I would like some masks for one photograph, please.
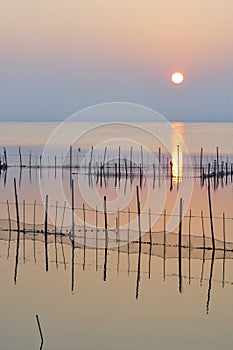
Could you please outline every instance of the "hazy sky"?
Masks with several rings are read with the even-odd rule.
[[[99,103],[113,101],[135,102],[155,109],[170,120],[191,121],[206,121],[210,120],[233,121],[233,0],[64,0],[0,0],[0,120],[60,120],[82,108]],[[170,82],[170,74],[177,70],[183,71],[186,79],[182,85],[176,86]]]

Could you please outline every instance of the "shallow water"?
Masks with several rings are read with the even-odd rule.
[[[219,149],[221,160],[231,162],[233,152],[231,139],[233,124],[176,124],[179,132],[188,149],[194,167],[192,176],[181,147],[180,169],[172,179],[172,188],[166,165],[167,150],[162,149],[164,166],[160,175],[158,166],[154,177],[151,153],[146,151],[147,142],[143,151],[144,161],[147,165],[141,185],[139,176],[126,180],[123,169],[121,179],[116,181],[114,174],[102,178],[102,184],[94,170],[90,180],[84,161],[87,166],[90,156],[86,149],[94,143],[93,133],[79,142],[81,152],[73,153],[74,161],[83,165],[83,169],[73,169],[75,196],[75,241],[74,262],[72,266],[72,242],[69,235],[72,229],[70,170],[52,167],[55,158],[43,160],[51,164],[41,169],[28,166],[30,150],[32,154],[33,163],[38,162],[47,138],[56,124],[51,123],[21,124],[20,134],[16,124],[1,123],[0,133],[2,146],[7,146],[8,163],[19,165],[18,144],[21,147],[25,168],[11,167],[0,178],[1,207],[0,216],[0,295],[2,302],[0,321],[1,348],[6,349],[36,349],[41,345],[35,315],[39,314],[45,342],[43,349],[131,349],[152,348],[207,349],[232,348],[232,254],[232,186],[231,176],[220,178],[217,185],[210,180],[216,250],[213,255],[208,202],[207,179],[201,184],[199,173],[200,146],[204,148],[205,165],[216,158],[216,145]],[[44,224],[45,215],[43,203],[46,192],[49,196],[48,271],[46,271]],[[13,181],[16,177],[20,214],[20,226],[19,257],[16,276],[17,232]],[[140,187],[142,246],[139,250],[136,186]],[[184,202],[181,256],[178,247],[179,215],[179,201],[182,196]],[[109,246],[106,257],[103,196],[107,196]],[[118,159],[118,144],[108,143],[108,159]],[[101,145],[94,154],[96,163],[101,161],[105,145],[102,141]],[[9,241],[9,229],[7,199],[12,222],[12,233]],[[135,146],[134,163],[140,163],[140,149]],[[178,138],[170,146],[171,158],[177,150]],[[96,249],[96,205],[98,216],[98,249]],[[126,158],[129,142],[120,144]],[[164,246],[164,208],[166,212],[165,232],[166,242]],[[203,222],[204,226],[206,249],[203,249]],[[63,197],[57,190],[62,183]],[[83,202],[85,211],[85,228],[83,222]],[[156,157],[160,146],[159,142],[155,147]],[[32,224],[36,220],[36,235]],[[67,203],[64,216],[64,197]],[[83,248],[84,236],[88,245]],[[69,154],[64,161],[69,165]],[[53,234],[56,225],[58,235]],[[23,220],[27,223],[24,232]],[[63,224],[62,235],[59,230]],[[55,222],[57,200],[57,218]],[[74,286],[72,291],[72,277]]]

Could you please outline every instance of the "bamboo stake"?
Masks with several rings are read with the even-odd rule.
[[[225,265],[226,249],[226,234],[225,229],[226,231],[225,224],[225,214],[223,211],[223,240],[224,244],[223,259],[223,268],[222,283],[222,288],[224,288],[225,284]]]
[[[214,264],[215,254],[215,249],[213,249],[212,254],[210,270],[209,283],[207,297],[206,310],[206,314],[209,314],[209,310],[211,297],[212,281],[213,273]]]
[[[202,180],[202,174],[203,160],[203,148],[201,148],[200,159],[200,176]]]
[[[69,165],[70,171],[70,186],[72,186],[72,146],[70,146],[70,167]]]
[[[16,182],[16,180],[14,177],[14,183],[15,201],[16,210],[17,226],[17,236],[16,253],[15,270],[14,279],[14,283],[16,284],[17,279],[18,261],[19,255],[19,251],[20,233],[20,224],[19,215],[18,198]]]
[[[106,281],[107,273],[107,263],[108,247],[108,232],[107,215],[107,209],[106,200],[106,196],[104,196],[104,215],[105,231],[105,251],[104,268],[104,281]]]
[[[74,197],[74,182],[73,178],[71,183],[72,197],[72,243],[71,241],[72,245],[72,281],[71,290],[74,291],[74,277],[75,273],[74,269],[75,263],[75,254],[74,235],[74,224],[75,226],[74,217],[74,204],[75,206]]]
[[[181,197],[180,200],[180,205],[179,222],[179,227],[178,244],[178,256],[179,274],[179,292],[182,293],[182,217],[183,205],[183,201]]]
[[[26,245],[25,247],[26,243],[25,239],[26,231],[25,223],[26,217],[25,202],[25,200],[23,200],[23,259],[25,264],[25,259]]]
[[[95,215],[96,221],[95,219],[96,223],[96,272],[98,269],[98,208],[96,205],[96,217]]]
[[[189,286],[191,283],[191,219],[192,217],[191,210],[190,208],[189,223],[189,258],[188,256],[189,262]]]
[[[36,248],[35,243],[36,245],[35,241],[36,243],[36,227],[35,229],[36,223],[36,199],[34,202],[33,220],[33,240],[34,256],[34,260],[36,264]]]
[[[56,201],[55,214],[54,232],[54,238],[55,250],[55,254],[56,268],[58,268],[58,261],[57,257],[58,259],[57,252],[57,222],[58,206],[58,201]]]
[[[130,268],[130,218],[131,220],[130,216],[131,212],[130,214],[130,208],[128,208],[128,229],[127,240],[128,244],[127,245],[128,261],[128,274],[129,276]]]
[[[23,165],[22,164],[22,157],[21,152],[21,148],[19,145],[19,157],[20,167],[21,169]]]
[[[84,244],[83,259],[83,270],[85,270],[85,266],[86,254],[86,222],[85,207],[84,202],[83,204],[83,222],[84,238]]]
[[[39,317],[40,316],[36,315],[36,319],[39,331],[39,332],[41,339],[41,344],[40,349],[42,349],[44,340],[43,337],[43,335],[40,323]]]
[[[164,231],[163,229],[164,235],[164,243],[163,258],[163,279],[165,282],[166,272],[166,209],[164,209]]]
[[[139,236],[138,247],[138,262],[137,275],[136,292],[136,299],[138,299],[139,295],[140,276],[141,258],[141,228],[140,211],[140,204],[139,193],[139,189],[137,185],[136,187],[136,191],[137,203],[138,221],[138,232]]]
[[[63,258],[64,268],[66,271],[66,262],[64,249],[63,244],[63,225],[65,216],[66,206],[66,202],[64,202],[64,206],[63,211],[61,224],[60,231],[60,240],[62,252]]]
[[[203,240],[203,245],[204,251],[206,247],[205,242],[205,235],[204,222],[203,211],[201,211],[201,218],[202,226]]]
[[[12,232],[11,223],[11,218],[9,204],[8,200],[7,201],[8,220],[8,224],[9,238],[8,245],[8,249],[7,260],[9,257],[10,250],[11,240],[11,230]]]
[[[45,219],[44,230],[45,246],[45,252],[46,272],[48,271],[48,195],[46,195],[45,212]]]
[[[211,197],[210,188],[210,162],[208,165],[208,199],[209,205],[210,221],[211,228],[212,244],[213,250],[215,249],[215,245],[214,230],[213,224],[212,211]]]
[[[151,276],[151,263],[152,247],[152,235],[151,220],[151,210],[149,207],[149,246],[150,244],[149,249],[149,256],[148,271],[149,271],[148,274],[149,280]]]

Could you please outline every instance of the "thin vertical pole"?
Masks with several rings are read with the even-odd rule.
[[[57,222],[58,206],[58,201],[56,201],[55,214],[54,232],[54,237],[55,249],[55,253],[56,267],[58,268],[57,252]]]
[[[200,159],[200,176],[202,179],[202,174],[203,160],[203,148],[201,148]]]
[[[70,146],[70,186],[72,186],[72,146]]]
[[[74,235],[74,224],[75,226],[74,217],[74,186],[74,182],[73,178],[71,183],[72,197],[72,283],[71,290],[74,291],[74,275],[75,255]]]
[[[179,229],[178,246],[178,253],[179,271],[179,292],[182,293],[182,217],[183,205],[183,201],[181,197],[180,200],[180,204],[179,221]]]
[[[130,223],[131,217],[130,219],[131,214],[130,216],[131,212],[130,214],[130,208],[128,208],[128,230],[127,241],[128,245],[127,243],[128,260],[128,275],[130,271]]]
[[[66,202],[64,202],[64,206],[63,211],[61,224],[60,231],[60,240],[62,252],[63,258],[64,268],[66,271],[66,262],[64,249],[63,244],[63,225],[65,216],[66,206]]]
[[[214,229],[213,225],[212,210],[211,198],[210,185],[210,163],[208,163],[208,198],[209,206],[210,222],[211,228],[212,244],[213,250],[215,250],[215,244]]]
[[[223,211],[223,235],[224,249],[225,252],[226,248],[226,228],[225,225],[226,227],[225,222],[225,214]]]
[[[141,229],[140,212],[140,206],[139,189],[137,185],[136,187],[137,204],[138,220],[138,226],[139,242],[138,259],[137,277],[136,290],[136,299],[138,299],[139,295],[140,276],[141,258]]]
[[[149,264],[148,269],[149,271],[148,276],[150,280],[151,274],[151,263],[152,247],[152,234],[151,219],[151,210],[149,207]]]
[[[46,267],[46,271],[48,271],[48,195],[46,195],[45,212],[45,224],[44,228],[45,244],[45,257]]]
[[[23,200],[23,259],[25,264],[25,260],[26,246],[25,248],[26,240],[25,242],[26,229],[25,225],[26,215],[25,200]]]
[[[96,272],[98,269],[98,208],[96,205],[96,213],[95,217],[96,225]]]
[[[85,270],[85,266],[86,254],[86,218],[85,209],[85,205],[83,202],[83,222],[84,238],[84,245],[83,260],[83,270]]]
[[[191,283],[191,223],[192,215],[191,210],[190,208],[189,223],[189,257],[188,255],[189,261],[189,286]]]
[[[163,229],[164,237],[164,243],[163,258],[163,278],[165,282],[166,272],[166,209],[164,209],[164,231]]]
[[[106,196],[104,196],[104,215],[105,231],[105,252],[104,269],[104,281],[106,281],[107,271],[107,262],[108,246],[108,234],[107,217],[107,209],[106,200]]]
[[[34,255],[34,260],[36,264],[36,249],[35,245],[36,239],[36,199],[34,202],[33,218],[33,239]]]
[[[43,337],[43,335],[40,323],[39,317],[40,316],[36,315],[37,324],[38,326],[39,332],[41,339],[41,344],[40,349],[42,349],[44,340]]]
[[[223,211],[223,237],[224,245],[223,260],[223,268],[222,283],[222,288],[224,288],[225,284],[225,266],[226,250],[226,234],[225,229],[226,231],[225,222],[225,214]]]
[[[22,164],[22,159],[21,148],[19,145],[19,157],[20,167],[21,169],[23,165]]]
[[[18,262],[19,252],[20,232],[20,224],[19,215],[18,198],[16,182],[16,180],[14,177],[14,183],[15,201],[16,210],[17,226],[17,237],[16,252],[15,269],[14,279],[14,283],[16,284],[17,278]]]
[[[10,212],[9,203],[7,199],[7,203],[8,219],[8,226],[9,236],[8,245],[8,249],[7,260],[9,257],[10,250],[11,240],[11,229],[12,231],[11,224],[11,219]]]

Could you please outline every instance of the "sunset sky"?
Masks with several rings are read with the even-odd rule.
[[[134,102],[153,108],[172,121],[233,121],[233,0],[227,0],[65,0],[1,0],[0,21],[0,120],[61,120],[80,109],[98,103],[114,101]],[[184,74],[184,82],[177,86],[171,82],[171,74],[178,70]]]

